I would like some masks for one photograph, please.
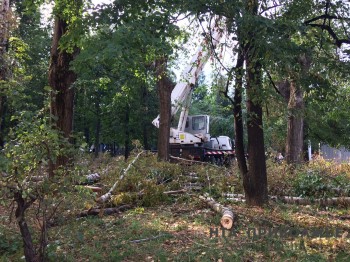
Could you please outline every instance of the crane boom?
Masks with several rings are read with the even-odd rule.
[[[190,116],[188,115],[191,102],[193,89],[198,78],[212,52],[217,46],[223,34],[223,30],[220,30],[217,24],[219,20],[215,18],[211,25],[210,32],[205,37],[192,58],[190,63],[181,74],[181,78],[173,90],[171,96],[172,105],[171,112],[171,116],[174,117],[180,109],[181,111],[177,128],[170,128],[170,135],[169,139],[170,149],[170,154],[176,157],[180,157],[202,161],[209,161],[221,165],[223,164],[228,165],[235,159],[234,146],[231,139],[227,136],[223,136],[211,137],[209,133],[209,115],[202,115]],[[152,123],[159,128],[159,115]]]
[[[223,34],[223,30],[220,30],[217,26],[217,20],[214,20],[211,26],[210,30],[210,34],[207,34],[202,42],[198,48],[195,54],[192,58],[190,63],[181,74],[181,78],[174,88],[171,95],[172,106],[171,111],[171,116],[173,116],[181,109],[182,109],[179,120],[177,130],[182,132],[184,131],[188,114],[193,88],[202,70],[211,54],[211,50],[216,48]],[[152,121],[155,126],[159,128],[159,116]],[[211,48],[207,46],[211,42],[212,45]]]

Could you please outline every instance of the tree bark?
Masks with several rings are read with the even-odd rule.
[[[138,159],[143,152],[144,154],[144,151],[141,151],[128,166],[126,169],[124,169],[119,177],[119,178],[110,189],[108,192],[101,196],[95,201],[99,203],[104,203],[111,198],[112,194],[112,193],[115,189],[118,184],[124,177],[132,166],[134,166],[135,163]]]
[[[300,80],[308,74],[311,64],[311,58],[305,54],[301,54],[298,59],[298,62],[301,68],[300,73],[290,72],[289,75],[290,80],[286,80],[282,81],[278,84],[278,89],[280,93],[284,98],[288,105],[287,109],[288,115],[287,129],[286,148],[286,160],[288,164],[301,164],[303,160],[304,122],[304,93],[301,84]]]
[[[59,49],[59,44],[60,40],[68,30],[68,25],[64,20],[57,16],[55,22],[52,45],[51,52],[51,58],[49,70],[49,84],[52,88],[51,97],[51,114],[54,118],[56,126],[63,133],[65,137],[69,139],[72,132],[73,124],[74,93],[72,86],[76,79],[76,75],[69,67],[78,51],[76,47],[73,53],[69,53],[65,50]],[[65,157],[62,156],[57,159],[56,167],[65,165],[69,160]]]
[[[148,133],[150,122],[148,118],[148,114],[149,112],[148,107],[149,109],[148,102],[148,93],[147,86],[145,85],[143,85],[142,96],[143,111],[142,113],[144,114],[143,121],[143,145],[145,150],[149,150],[150,149],[148,140],[149,132]]]
[[[242,48],[240,48],[238,55],[236,67],[236,82],[234,98],[234,116],[235,138],[235,153],[237,160],[238,166],[243,180],[246,176],[248,171],[245,154],[244,143],[244,129],[243,125],[242,106],[242,101],[243,79],[243,74],[244,56]]]
[[[156,74],[158,78],[158,84],[157,82],[158,90],[160,113],[159,129],[158,138],[158,146],[157,144],[158,152],[158,159],[162,161],[169,161],[169,142],[171,122],[171,93],[174,87],[170,80],[166,77],[166,68],[167,62],[165,58],[163,58],[156,61]]]
[[[206,202],[206,204],[210,206],[213,210],[222,215],[222,217],[220,221],[221,226],[226,229],[231,229],[233,225],[236,218],[236,217],[232,210],[231,209],[224,206],[219,203],[217,203],[214,199],[209,197],[199,196],[199,198],[205,202]]]
[[[10,7],[9,0],[3,0],[0,6],[0,81],[7,81],[9,70],[8,63],[6,57],[8,46],[9,33],[9,29]],[[4,91],[0,85],[0,148],[2,148],[4,144],[4,135],[3,137],[4,132],[5,110],[5,106],[7,98],[5,94],[5,89]]]
[[[125,160],[126,162],[130,154],[130,117],[129,112],[130,108],[129,104],[127,104],[125,110],[124,127],[125,125],[125,135],[124,146],[125,148],[124,157]]]
[[[97,158],[99,154],[100,137],[101,121],[101,117],[100,98],[100,94],[97,90],[96,94],[95,107],[96,118],[95,133],[95,141],[94,145],[95,149],[94,155],[96,159]]]
[[[64,134],[68,139],[71,134],[73,125],[73,113],[74,91],[71,86],[75,81],[77,76],[69,67],[75,56],[78,52],[77,48],[74,53],[68,53],[67,51],[59,49],[59,42],[61,38],[67,31],[68,25],[65,21],[58,17],[55,20],[54,32],[51,51],[51,58],[49,72],[49,83],[52,88],[51,99],[51,114],[57,118],[56,125]]]
[[[263,110],[262,112],[260,90],[262,85],[261,74],[261,66],[258,60],[256,51],[258,48],[258,43],[255,42],[255,33],[253,29],[247,34],[246,44],[244,50],[247,72],[246,78],[247,96],[247,114],[248,154],[248,163],[249,169],[247,174],[243,179],[243,184],[248,206],[262,206],[268,203],[268,199],[267,178],[263,129],[262,118]],[[250,15],[257,16],[259,1],[255,0],[249,0],[247,4],[246,8]]]
[[[303,130],[304,120],[303,113],[304,107],[303,92],[300,86],[294,81],[290,81],[290,96],[288,104],[288,120],[287,129],[286,152],[286,160],[288,164],[300,164],[303,159]]]
[[[38,261],[38,260],[33,243],[32,236],[28,227],[25,217],[25,213],[26,209],[30,206],[30,203],[26,203],[21,194],[21,192],[16,192],[14,195],[14,199],[17,203],[17,207],[15,213],[16,218],[18,226],[19,226],[23,242],[24,252],[25,258],[27,262],[34,262]]]

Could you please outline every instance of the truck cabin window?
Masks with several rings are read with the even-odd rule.
[[[192,129],[195,130],[204,130],[205,128],[205,117],[203,116],[199,116],[197,117],[193,117],[192,120]]]

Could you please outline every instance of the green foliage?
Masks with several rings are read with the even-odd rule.
[[[223,76],[219,76],[217,82],[216,80],[210,88],[207,84],[206,85],[204,76],[201,76],[198,81],[198,83],[194,89],[193,100],[190,110],[190,115],[201,115],[205,114],[210,115],[210,129],[209,131],[212,137],[223,135],[233,137],[234,132],[233,129],[233,121],[232,106],[230,102],[223,96],[222,92],[225,88],[226,80]]]
[[[338,193],[337,190],[341,190],[340,194],[348,194],[350,187],[350,182],[348,177],[344,174],[338,175],[334,177],[323,173],[319,170],[313,170],[307,172],[299,173],[294,181],[293,186],[294,192],[297,196],[313,198],[331,197],[339,195],[339,191]]]
[[[6,95],[6,100],[4,114],[2,116],[1,135],[5,142],[8,140],[7,136],[11,128],[15,126],[16,122],[11,122],[11,118],[18,115],[18,112],[29,111],[34,114],[44,106],[45,98],[48,94],[44,91],[47,84],[47,78],[49,54],[50,42],[50,29],[41,26],[40,21],[40,16],[39,5],[43,1],[15,1],[16,13],[18,22],[11,32],[9,39],[9,47],[5,57],[0,58],[8,68],[7,76],[4,81],[0,80],[0,96]]]
[[[310,173],[302,173],[298,175],[295,181],[294,186],[295,194],[302,197],[324,197],[325,192],[327,187],[325,183],[326,182],[324,178],[317,173],[313,172],[308,172]]]
[[[12,130],[11,135],[12,140],[6,146],[4,152],[5,155],[8,159],[9,163],[7,171],[11,175],[19,176],[23,178],[28,175],[38,172],[39,167],[45,166],[48,167],[50,161],[51,162],[55,163],[58,156],[63,155],[66,150],[68,143],[59,132],[51,127],[50,119],[40,116],[32,116],[25,112],[21,116],[12,120],[18,121],[18,125]]]
[[[327,92],[321,93],[314,90],[309,94],[308,99],[309,107],[307,113],[308,129],[309,137],[315,142],[322,142],[334,147],[345,146],[347,148],[350,142],[348,134],[350,131],[350,127],[349,123],[350,119],[348,112],[349,105],[350,91],[348,83],[340,83],[342,87],[337,90]],[[318,100],[315,96],[321,97],[322,101]]]
[[[55,0],[55,5],[53,10],[53,14],[57,19],[61,19],[67,25],[67,29],[64,35],[60,39],[59,48],[68,52],[69,53],[73,53],[77,47],[81,47],[83,39],[84,34],[87,30],[87,26],[83,22],[83,15],[84,5],[86,1],[82,0],[71,1],[67,0]]]
[[[76,85],[77,89],[77,110],[75,111],[76,131],[83,132],[89,144],[98,140],[105,143],[111,143],[115,142],[120,146],[125,145],[135,138],[141,141],[148,149],[155,144],[156,131],[151,125],[152,120],[158,113],[157,97],[153,63],[157,58],[172,55],[174,44],[173,40],[181,34],[178,27],[170,21],[169,13],[160,13],[157,8],[151,8],[151,3],[119,1],[115,7],[124,11],[117,14],[108,8],[100,13],[104,18],[95,13],[97,19],[102,19],[95,33],[86,36],[83,43],[83,47],[79,55],[74,62],[73,66],[79,77]],[[99,79],[109,79],[102,90],[98,83]],[[99,133],[96,125],[100,120],[101,128]],[[136,8],[140,5],[146,8]],[[111,18],[106,20],[106,15]]]
[[[1,228],[3,226],[0,226],[1,230],[0,235],[0,257],[7,254],[11,254],[16,252],[22,245],[22,243],[21,239],[19,239],[17,235],[13,235],[5,229]]]

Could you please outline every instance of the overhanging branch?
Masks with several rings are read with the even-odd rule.
[[[313,24],[309,23],[308,26],[320,28],[323,30],[326,30],[335,41],[335,43],[337,47],[341,47],[342,44],[350,44],[350,39],[339,39],[335,32],[334,31],[329,25],[319,24]]]

